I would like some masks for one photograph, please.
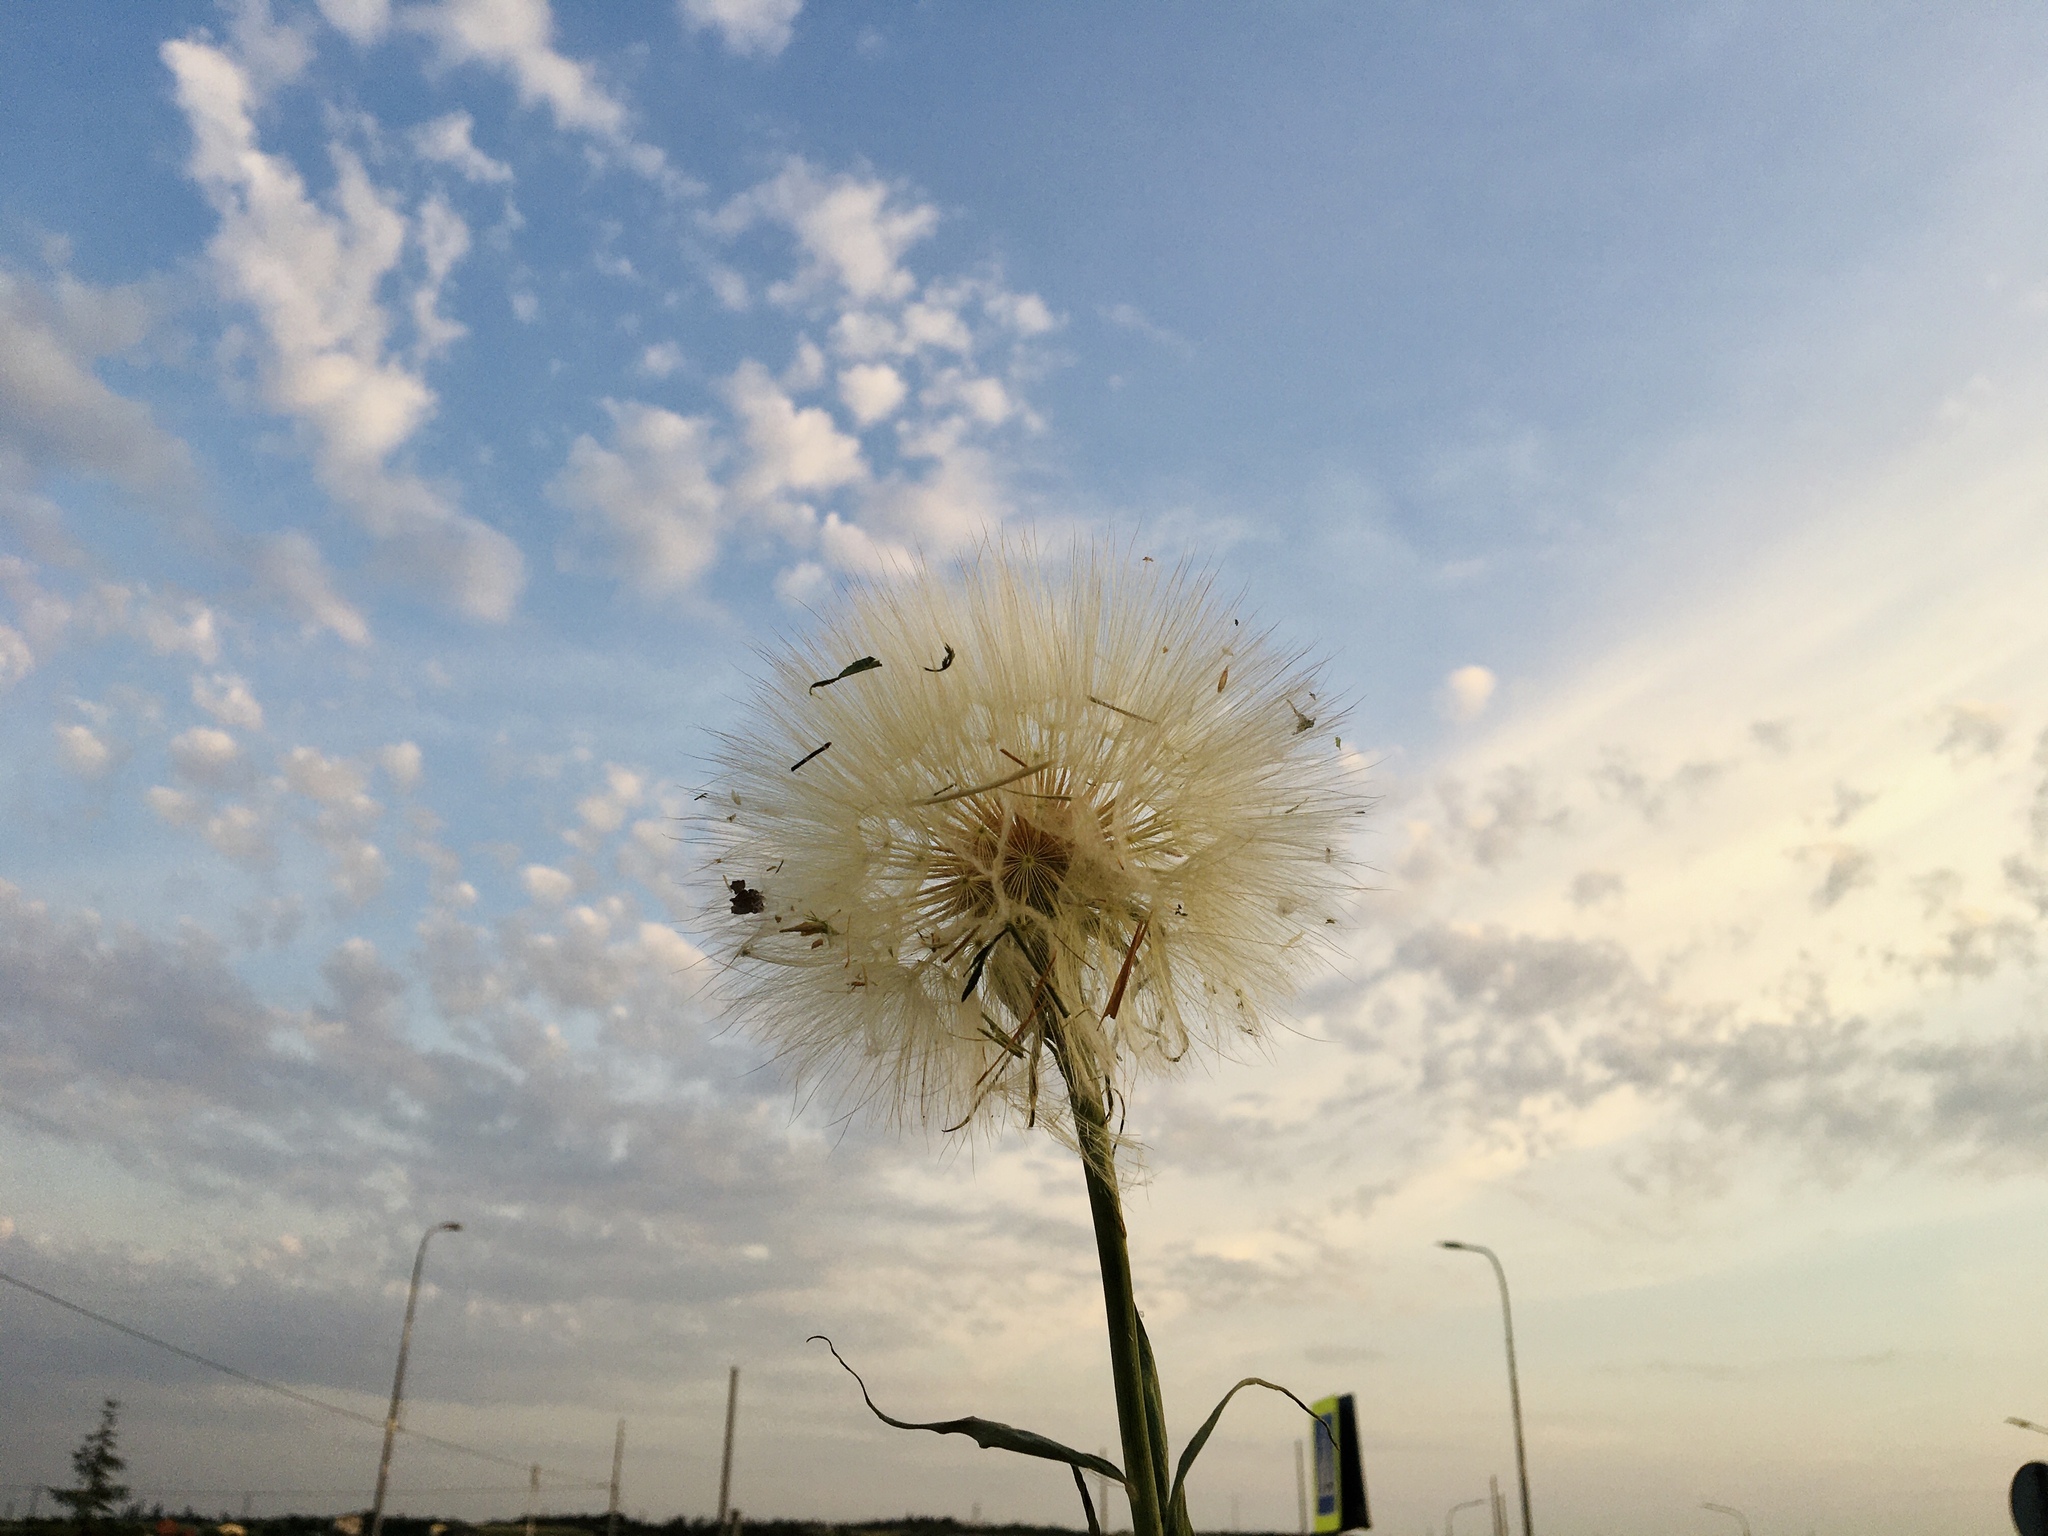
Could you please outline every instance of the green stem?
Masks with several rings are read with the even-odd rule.
[[[1155,1449],[1147,1417],[1139,1323],[1116,1177],[1113,1143],[1102,1098],[1092,1084],[1078,1078],[1058,1029],[1047,1030],[1053,1053],[1066,1084],[1074,1118],[1097,1243],[1104,1297],[1114,1384],[1134,1536],[1166,1536],[1156,1469],[1163,1461],[1164,1446]]]

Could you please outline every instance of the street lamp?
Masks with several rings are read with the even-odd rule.
[[[405,1312],[390,1404],[387,1416],[368,1536],[381,1536],[384,1508],[393,1443],[399,1422],[406,1364],[417,1299],[428,1241],[439,1231],[459,1232],[463,1229],[459,1222],[442,1222],[428,1228],[421,1238],[412,1272],[407,1304]]]
[[[1709,1502],[1701,1504],[1703,1509],[1728,1515],[1737,1519],[1741,1526],[1743,1536],[1750,1536],[1750,1527],[1746,1516],[1739,1510],[1731,1506]]]
[[[1533,1536],[1533,1529],[1511,1311],[1505,1274],[1498,1258],[1489,1247],[1444,1239],[1437,1246],[1450,1250],[1477,1253],[1487,1258],[1492,1265],[1499,1285],[1505,1330],[1506,1348],[1524,1536]]]
[[[1452,1530],[1453,1518],[1457,1512],[1465,1508],[1478,1507],[1489,1502],[1484,1498],[1478,1498],[1454,1504],[1447,1512],[1445,1528],[1445,1536],[1453,1536]]]

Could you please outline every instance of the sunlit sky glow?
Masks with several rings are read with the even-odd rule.
[[[2024,7],[1291,5],[1136,8],[701,0],[631,7],[524,0],[75,1],[0,17],[0,1269],[267,1378],[378,1414],[417,1234],[442,1219],[412,1361],[413,1426],[600,1482],[623,1414],[629,1511],[709,1513],[728,1363],[744,1368],[735,1502],[759,1514],[1080,1519],[1060,1471],[878,1426],[808,1333],[831,1333],[892,1412],[1001,1417],[1090,1449],[1116,1441],[1084,1200],[1072,1157],[1050,1143],[896,1139],[807,1103],[705,993],[702,863],[679,822],[762,638],[796,631],[844,581],[1008,535],[1211,563],[1287,641],[1323,649],[1376,803],[1358,848],[1374,872],[1339,971],[1297,1000],[1292,1033],[1136,1101],[1148,1182],[1132,1199],[1133,1260],[1180,1435],[1242,1374],[1357,1395],[1378,1529],[1412,1534],[1513,1471],[1496,1302],[1484,1264],[1433,1240],[1490,1242],[1514,1281],[1537,1523],[1548,1532],[1726,1532],[1703,1499],[1742,1507],[1758,1534],[2001,1531],[2010,1471],[2040,1447],[2004,1417],[2048,1418],[2039,1298],[2048,1231],[2042,947],[2048,916],[2048,160],[2048,17]],[[131,1484],[209,1509],[364,1506],[377,1436],[258,1395],[7,1289],[0,1302],[0,1482],[56,1482],[103,1395],[123,1398]],[[1191,1484],[1198,1526],[1292,1529],[1296,1424],[1276,1400],[1233,1408]],[[519,1473],[403,1444],[395,1506],[468,1518],[520,1508]]]

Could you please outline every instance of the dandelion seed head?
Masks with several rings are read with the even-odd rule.
[[[1347,847],[1365,795],[1326,731],[1308,732],[1300,722],[1341,723],[1310,662],[1244,624],[1216,594],[1213,576],[1094,546],[1051,561],[1014,546],[988,546],[962,567],[854,588],[804,639],[769,655],[740,727],[719,739],[716,758],[732,809],[711,821],[729,1007],[797,1071],[899,1121],[948,1129],[1030,1122],[1070,1135],[1060,1076],[1043,1058],[1051,1032],[1075,1071],[1123,1095],[1135,1080],[1267,1031],[1276,1008],[1327,955],[1351,881]]]

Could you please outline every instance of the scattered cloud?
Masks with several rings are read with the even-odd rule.
[[[1449,718],[1459,721],[1471,721],[1484,712],[1496,691],[1497,679],[1494,673],[1486,667],[1474,664],[1461,667],[1451,672],[1445,679],[1441,701],[1443,711]]]
[[[895,369],[885,364],[856,364],[841,371],[838,376],[839,395],[859,427],[867,427],[892,415],[907,395],[907,386]]]
[[[469,112],[458,110],[417,126],[410,132],[409,139],[416,153],[428,161],[448,166],[471,182],[487,184],[510,184],[514,178],[510,165],[494,159],[476,146],[472,138],[474,123]]]
[[[725,494],[715,474],[726,450],[708,421],[636,402],[607,400],[603,404],[613,423],[609,446],[584,433],[572,444],[565,467],[548,485],[548,494],[558,504],[589,519],[616,553],[616,569],[625,580],[647,594],[664,595],[688,590],[715,562],[727,514]]]
[[[403,570],[430,581],[472,618],[502,621],[510,612],[525,578],[520,551],[506,536],[456,509],[446,493],[413,474],[392,471],[387,461],[434,412],[435,394],[388,346],[391,318],[378,299],[379,288],[395,270],[409,240],[424,247],[427,277],[414,291],[420,346],[429,352],[451,339],[434,311],[434,298],[468,240],[445,205],[432,204],[414,224],[374,185],[357,155],[339,143],[329,145],[337,179],[330,210],[316,203],[292,164],[260,149],[253,115],[260,96],[246,64],[213,45],[188,38],[168,41],[160,51],[195,139],[188,169],[221,220],[209,248],[223,291],[255,312],[267,344],[260,370],[265,401],[302,424],[313,439],[315,464],[325,489],[355,512],[366,531],[400,551]]]
[[[715,30],[726,48],[739,55],[772,57],[779,54],[791,40],[794,22],[801,10],[803,0],[679,0],[679,12],[690,31]]]
[[[1196,349],[1192,343],[1180,334],[1153,321],[1136,306],[1127,302],[1100,307],[1098,314],[1111,325],[1139,335],[1185,358],[1193,357]],[[1050,316],[1046,315],[1042,328],[1050,328]],[[1031,318],[1035,322],[1040,317],[1034,314]]]
[[[241,759],[240,747],[231,733],[212,727],[193,727],[174,738],[168,746],[171,762],[180,776],[202,784],[218,786],[228,781]]]
[[[194,703],[221,724],[249,731],[261,730],[263,723],[263,710],[243,678],[232,674],[216,673],[210,676],[194,675],[191,684],[191,696]]]
[[[84,778],[95,778],[106,772],[113,762],[113,753],[107,742],[84,724],[71,723],[53,725],[62,758],[69,769]]]
[[[46,284],[0,267],[0,493],[24,494],[39,475],[56,472],[95,475],[138,493],[157,494],[189,487],[194,473],[185,444],[157,426],[149,407],[111,391],[94,370],[98,360],[137,347],[149,332],[152,316],[143,288],[95,287],[60,271]]]
[[[789,305],[837,292],[857,303],[900,301],[912,294],[916,281],[900,263],[905,253],[937,228],[938,210],[924,203],[903,204],[896,190],[884,181],[847,174],[821,175],[807,161],[793,158],[776,176],[729,201],[712,220],[714,229],[730,238],[763,221],[777,225],[794,235],[805,259],[795,276],[768,289],[770,301]]]

